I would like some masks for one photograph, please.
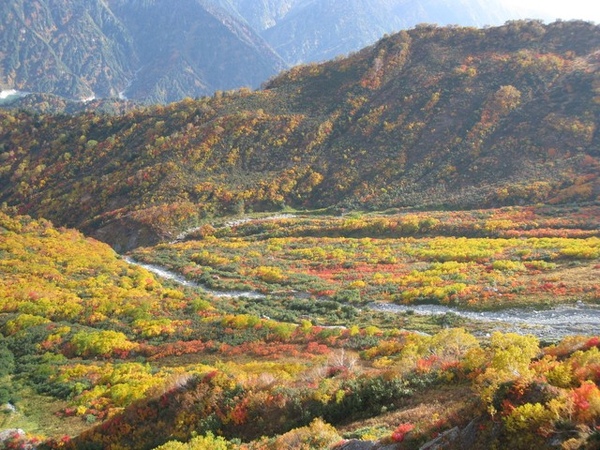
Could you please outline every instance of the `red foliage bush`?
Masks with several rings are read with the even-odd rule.
[[[596,336],[594,336],[587,341],[584,346],[584,349],[589,349],[593,347],[599,347],[600,349],[600,337]]]
[[[400,424],[392,434],[392,440],[395,442],[402,442],[405,438],[408,433],[414,429],[414,425],[409,423],[402,423],[404,424]]]

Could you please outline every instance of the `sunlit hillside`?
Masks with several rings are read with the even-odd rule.
[[[323,64],[296,67],[271,81],[264,90],[218,93],[214,97],[140,109],[116,117],[89,112],[72,116],[1,112],[0,199],[26,213],[51,219],[58,224],[77,227],[122,250],[171,238],[208,217],[256,211],[274,211],[289,205],[296,208],[383,209],[391,207],[470,208],[523,204],[594,201],[598,198],[597,67],[598,27],[584,22],[560,22],[546,26],[536,22],[516,22],[490,29],[421,27],[392,36],[348,58]]]
[[[600,27],[589,23],[522,21],[485,29],[424,25],[389,36],[357,53],[325,63],[297,66],[270,80],[263,89],[217,92],[214,96],[140,108],[131,103],[91,102],[79,114],[57,97],[37,96],[44,108],[0,110],[0,449],[258,450],[599,449],[600,442],[600,136],[598,132]]]
[[[450,215],[423,214],[342,218],[313,216],[257,218],[243,223],[207,225],[172,244],[139,250],[125,261],[103,244],[72,230],[56,229],[49,222],[4,213],[0,215],[1,291],[0,310],[1,401],[17,404],[17,412],[2,416],[2,428],[24,428],[29,433],[9,439],[12,443],[39,442],[41,448],[197,448],[266,449],[343,447],[344,442],[375,441],[399,448],[415,448],[443,433],[452,448],[488,448],[489,444],[519,448],[552,448],[553,442],[592,448],[597,437],[600,350],[593,326],[566,333],[557,319],[549,325],[541,314],[516,328],[511,319],[486,321],[486,316],[506,308],[550,308],[573,303],[581,318],[599,314],[597,276],[599,257],[598,230],[588,227],[596,207],[577,210],[503,210]],[[443,304],[478,310],[479,318],[463,316],[460,309],[440,315],[421,315],[419,305]],[[160,279],[139,266],[143,260],[149,269],[162,275]],[[412,305],[414,309],[379,308]]]

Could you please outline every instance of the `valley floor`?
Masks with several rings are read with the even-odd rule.
[[[540,207],[454,212],[416,212],[354,213],[339,217],[304,213],[201,224],[175,241],[133,251],[123,259],[106,246],[71,230],[55,229],[49,222],[0,213],[0,280],[0,400],[15,403],[18,413],[2,415],[2,429],[22,428],[29,432],[6,446],[43,441],[40,448],[157,448],[164,450],[202,448],[328,448],[351,439],[415,449],[440,435],[453,436],[456,449],[468,438],[475,448],[552,448],[557,442],[565,448],[594,448],[600,422],[600,342],[597,337],[600,255],[597,205],[574,208]]]

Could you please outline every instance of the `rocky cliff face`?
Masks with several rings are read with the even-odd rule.
[[[232,3],[240,14],[257,31],[262,32],[273,27],[290,14],[308,2],[301,0],[232,0]]]
[[[0,63],[0,87],[39,92],[53,92],[72,98],[82,99],[97,96],[116,96],[120,90],[124,89],[134,73],[138,62],[130,34],[103,1],[91,0],[84,2],[72,0],[19,0],[12,2],[1,2],[0,7]]]
[[[285,64],[256,32],[232,10],[222,7],[214,1],[202,3],[195,0],[183,0],[176,3],[162,0],[103,1],[93,0],[82,2],[71,0],[20,0],[0,4],[0,54],[5,55],[0,61],[0,88],[57,94],[72,99],[88,99],[96,97],[125,97],[150,102],[169,102],[189,96],[209,95],[218,90],[225,90],[243,86],[258,87],[261,82],[283,69]]]

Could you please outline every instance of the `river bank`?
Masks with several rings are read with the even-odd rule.
[[[561,339],[569,335],[590,335],[598,333],[600,326],[600,306],[586,304],[581,302],[570,305],[561,305],[547,309],[532,309],[520,308],[492,311],[472,311],[448,307],[443,305],[402,305],[376,302],[367,304],[367,308],[377,311],[399,314],[441,315],[452,314],[471,321],[493,323],[503,330],[524,334],[532,334],[539,338],[552,341]],[[207,294],[217,297],[226,298],[232,298],[241,297],[249,299],[256,299],[265,298],[264,294],[253,291],[219,291],[211,289],[187,279],[179,274],[156,265],[141,263],[136,261],[129,257],[122,257],[129,263],[142,267],[160,277],[182,285],[196,288]]]

